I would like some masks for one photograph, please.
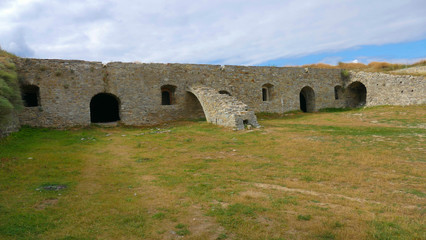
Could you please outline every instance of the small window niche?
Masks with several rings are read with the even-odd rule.
[[[40,91],[38,86],[34,85],[25,85],[21,87],[22,99],[25,107],[35,107],[40,106]]]
[[[226,95],[231,96],[231,95],[228,91],[224,90],[220,90],[219,93],[219,94],[223,94]]]
[[[161,104],[164,105],[171,105],[175,104],[175,99],[174,95],[175,95],[176,86],[170,85],[165,85],[161,87]]]
[[[272,97],[273,85],[268,83],[262,86],[262,101],[267,102],[267,101],[271,101],[272,99]]]

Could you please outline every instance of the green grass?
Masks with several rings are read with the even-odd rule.
[[[306,221],[307,221],[311,220],[312,216],[310,215],[298,215],[297,218],[297,220]]]
[[[419,197],[424,198],[426,197],[426,194],[424,192],[414,189],[409,189],[405,190],[405,192],[412,194]]]
[[[426,233],[423,226],[425,186],[424,145],[426,111],[424,106],[398,107],[381,107],[342,111],[331,111],[311,114],[293,113],[265,116],[260,123],[264,128],[248,131],[233,131],[199,121],[176,122],[160,129],[127,127],[106,128],[96,127],[64,130],[24,127],[20,131],[0,140],[0,239],[173,239],[183,237],[187,239],[423,239]]]
[[[373,235],[374,239],[382,240],[405,239],[414,239],[412,235],[402,228],[399,224],[395,222],[383,221],[373,221],[372,224],[374,228],[374,232]]]
[[[183,224],[178,224],[175,226],[176,230],[176,234],[180,236],[185,236],[190,234],[190,232],[187,227],[187,225]]]

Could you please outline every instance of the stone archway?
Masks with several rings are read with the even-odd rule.
[[[119,99],[115,95],[107,93],[100,93],[91,98],[90,104],[90,117],[92,123],[102,123],[120,121],[119,106]]]
[[[315,110],[315,95],[314,91],[311,87],[307,86],[303,87],[299,94],[300,105],[300,109],[304,112],[314,112]]]
[[[201,106],[207,121],[211,123],[223,126],[232,127],[235,129],[240,130],[244,129],[246,125],[250,125],[254,127],[259,127],[259,124],[257,123],[257,119],[253,111],[249,111],[247,105],[238,100],[234,97],[226,94],[221,94],[216,90],[212,88],[204,86],[193,86],[188,88],[188,93],[192,98],[196,98]]]
[[[205,115],[201,104],[197,97],[192,93],[188,91],[187,90],[185,97],[185,114],[188,119],[198,119],[205,118]]]
[[[354,108],[364,106],[366,103],[367,90],[364,84],[358,81],[352,83],[347,87],[345,91],[346,101],[346,107],[349,107]]]

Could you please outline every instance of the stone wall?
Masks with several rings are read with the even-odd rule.
[[[100,92],[109,91],[109,87],[104,79],[104,66],[99,62],[92,62],[61,60],[21,59],[16,62],[18,74],[21,85],[35,85],[39,87],[40,106],[31,107],[27,107],[18,114],[22,125],[50,127],[62,127],[80,125],[88,125],[90,122],[90,101],[93,96]]]
[[[4,137],[10,134],[10,133],[18,131],[20,128],[20,124],[19,119],[16,113],[14,112],[12,112],[12,113],[4,117],[5,118],[1,121],[0,122],[0,138]]]
[[[90,124],[90,104],[92,97],[99,93],[111,93],[119,100],[120,120],[125,125],[148,125],[180,119],[200,118],[204,116],[200,100],[188,90],[194,86],[204,86],[218,91],[227,91],[237,100],[245,104],[254,112],[273,112],[280,113],[300,109],[300,92],[305,87],[313,90],[313,94],[305,94],[310,105],[309,109],[313,111],[323,108],[346,107],[351,96],[345,89],[353,82],[358,81],[364,84],[367,90],[367,105],[395,104],[400,105],[425,103],[424,85],[424,77],[397,76],[382,74],[352,72],[349,80],[342,79],[340,69],[312,69],[289,67],[260,67],[176,64],[148,64],[115,62],[104,65],[98,62],[74,61],[68,60],[21,59],[17,63],[17,68],[22,85],[35,85],[39,87],[40,107],[27,107],[19,115],[21,124],[48,127],[86,126]],[[172,105],[162,105],[162,95],[161,90],[164,85],[173,86],[172,99]],[[335,100],[335,86],[342,86],[341,96]],[[268,86],[268,98],[263,100],[262,86]]]
[[[315,109],[337,106],[334,97],[334,86],[342,83],[339,70],[291,68],[203,65],[181,64],[144,64],[115,62],[104,65],[99,62],[91,62],[63,60],[21,59],[17,64],[19,74],[23,85],[37,85],[40,89],[40,106],[34,107],[27,107],[20,115],[21,123],[34,126],[59,127],[90,124],[90,101],[93,96],[102,92],[110,93],[116,96],[120,102],[120,118],[122,123],[129,125],[141,125],[154,124],[179,119],[203,117],[198,100],[188,93],[188,88],[195,85],[201,85],[212,88],[218,91],[225,90],[238,100],[246,104],[255,112],[284,112],[299,109],[299,91],[306,86],[310,86],[315,92]],[[173,105],[161,105],[161,88],[164,84],[176,86]],[[268,101],[262,101],[262,87],[265,83],[273,86]]]
[[[346,87],[355,82],[360,82],[364,84],[367,90],[366,102],[365,106],[388,105],[405,105],[426,104],[426,79],[422,76],[398,75],[394,75],[381,73],[359,72],[350,71],[350,81],[345,83],[345,87]]]

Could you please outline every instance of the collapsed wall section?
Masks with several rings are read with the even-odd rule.
[[[192,93],[197,97],[201,104],[203,108],[206,118],[207,122],[222,126],[231,127],[237,130],[241,130],[245,128],[245,125],[250,125],[254,127],[259,127],[256,116],[253,111],[249,111],[248,106],[242,102],[231,96],[222,92],[222,93],[212,88],[207,87],[198,85],[199,86],[192,86],[188,88],[188,91]]]

